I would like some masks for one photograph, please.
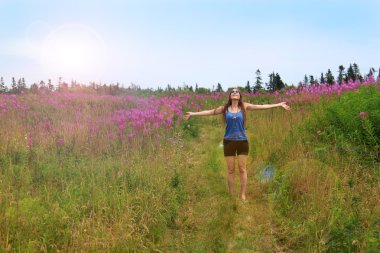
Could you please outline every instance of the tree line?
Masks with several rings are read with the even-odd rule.
[[[114,95],[126,93],[137,93],[140,95],[147,95],[161,93],[167,94],[188,92],[201,94],[215,92],[224,92],[221,84],[217,83],[216,87],[213,85],[212,89],[201,87],[196,84],[194,88],[190,85],[185,84],[175,87],[169,84],[165,87],[159,87],[156,89],[147,88],[143,89],[138,85],[131,83],[128,87],[124,88],[120,83],[113,83],[109,84],[92,82],[88,84],[81,84],[73,80],[68,84],[60,76],[55,86],[50,78],[46,83],[42,80],[38,83],[32,83],[28,89],[24,77],[16,80],[13,76],[9,88],[5,83],[3,77],[0,77],[0,93],[5,93],[16,94],[29,92],[34,93],[63,92],[61,91],[72,92],[78,91],[87,92],[92,92],[100,94],[107,94]],[[338,66],[337,75],[336,79],[329,68],[326,73],[321,73],[320,78],[317,78],[312,75],[305,75],[303,81],[298,83],[298,87],[303,86],[318,85],[322,83],[330,85],[336,83],[340,84],[347,83],[351,80],[354,81],[358,80],[362,82],[372,76],[375,78],[377,73],[377,77],[380,78],[380,67],[377,72],[372,66],[367,74],[363,75],[360,71],[358,64],[352,63],[347,69],[342,65]],[[238,86],[241,90],[252,93],[262,92],[261,93],[278,91],[294,87],[294,85],[289,85],[283,82],[280,75],[274,72],[268,75],[269,80],[265,84],[262,80],[262,75],[260,69],[257,69],[255,73],[255,81],[251,84],[248,79],[246,86]]]

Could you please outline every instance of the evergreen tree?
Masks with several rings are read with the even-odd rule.
[[[326,81],[323,73],[321,73],[320,83],[326,83]]]
[[[329,85],[332,85],[334,83],[335,79],[330,69],[329,68],[326,74],[326,80]]]
[[[58,83],[57,86],[57,90],[59,91],[63,88],[62,85],[62,77],[59,77]]]
[[[356,79],[360,79],[358,78],[360,74],[360,71],[358,65],[355,63],[354,62],[352,66],[353,68],[353,72]]]
[[[372,74],[374,78],[376,74],[376,71],[372,66],[371,70],[372,68],[372,73],[374,74]]]
[[[37,93],[38,91],[38,85],[35,83],[33,83],[30,88],[30,91],[33,93]]]
[[[367,77],[374,76],[375,70],[373,67],[371,67],[367,76]]]
[[[250,83],[251,82],[247,81],[247,84],[244,88],[244,90],[250,93],[251,93],[251,88]]]
[[[17,89],[18,91],[22,91],[23,90],[22,83],[21,79],[18,79],[17,84]]]
[[[344,71],[345,69],[343,65],[340,65],[339,68],[338,81],[339,85],[341,85],[343,81],[344,79],[345,81],[345,76]]]
[[[367,77],[373,76],[373,73],[372,68],[370,68],[369,73],[368,72]]]
[[[313,75],[310,75],[309,78],[310,82],[309,80],[310,85],[314,85],[315,84],[315,80]]]
[[[275,90],[280,90],[286,87],[285,86],[285,85],[281,79],[280,75],[277,73],[276,73],[274,81]]]
[[[355,81],[356,81],[356,77],[354,71],[354,70],[351,64],[350,64],[349,68],[347,70],[346,80],[347,84],[350,80]]]
[[[284,87],[285,89],[285,85],[281,79],[280,75],[277,72],[276,75],[273,71],[273,73],[269,75],[270,80],[267,88],[269,92],[271,92],[283,89]]]
[[[269,77],[269,82],[267,86],[267,90],[270,92],[273,92],[275,90],[274,81],[275,76],[274,72],[270,74]]]
[[[17,82],[17,88],[18,92],[22,92],[26,90],[26,86],[24,78],[20,78]]]
[[[198,92],[198,84],[196,82],[195,91],[196,92]]]
[[[363,82],[364,79],[360,72],[360,70],[358,64],[354,63],[353,64],[353,69],[356,80],[360,80],[358,81]]]
[[[304,80],[304,85],[307,86],[309,82],[307,75],[305,73]]]
[[[52,84],[51,79],[48,79],[48,88],[51,92],[52,91],[54,90],[54,86]]]
[[[7,87],[5,85],[3,77],[0,77],[0,93],[4,93],[7,92]]]
[[[253,91],[256,92],[263,89],[262,84],[263,84],[262,82],[261,73],[259,69],[257,69],[256,74],[256,80],[254,88],[253,86]]]
[[[12,82],[11,86],[12,88],[12,92],[17,92],[17,85],[14,77],[12,77]]]
[[[28,89],[26,87],[25,77],[24,79],[24,77],[21,79],[21,83],[24,90]]]
[[[218,83],[217,86],[216,91],[219,92],[223,92],[223,89],[220,83]]]
[[[357,76],[357,80],[358,78],[360,82],[363,82],[364,80],[363,76],[360,74]]]
[[[45,90],[46,88],[45,82],[42,80],[41,80],[39,85],[39,89],[41,90]]]

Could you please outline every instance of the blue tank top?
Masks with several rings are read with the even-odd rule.
[[[229,112],[227,107],[226,114],[226,129],[224,137],[224,139],[229,140],[247,140],[246,132],[245,131],[244,126],[244,122],[243,113],[240,109],[240,112],[235,113]]]

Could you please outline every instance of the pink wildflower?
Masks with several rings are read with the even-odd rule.
[[[58,145],[62,145],[63,141],[63,138],[59,137],[57,139],[57,143]]]
[[[368,113],[366,112],[360,112],[359,115],[359,117],[363,120],[367,119],[368,117]]]

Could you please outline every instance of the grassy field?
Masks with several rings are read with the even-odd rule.
[[[292,107],[292,111],[276,109],[249,112],[247,120],[247,133],[249,138],[250,150],[247,166],[248,175],[247,202],[240,202],[237,191],[234,197],[228,194],[226,166],[221,145],[224,132],[221,117],[194,117],[190,119],[188,129],[198,129],[193,137],[179,126],[167,130],[158,144],[150,139],[139,139],[144,146],[121,143],[109,146],[102,152],[94,152],[95,146],[86,144],[86,137],[69,146],[43,146],[33,149],[26,147],[21,140],[25,137],[14,121],[2,121],[0,163],[0,251],[5,252],[348,252],[376,252],[380,243],[379,163],[364,164],[356,157],[343,152],[339,149],[312,142],[300,128],[311,115],[314,107],[310,105]],[[263,180],[261,174],[264,167],[269,164],[274,170],[274,179]],[[235,189],[239,189],[238,169],[236,168]]]

